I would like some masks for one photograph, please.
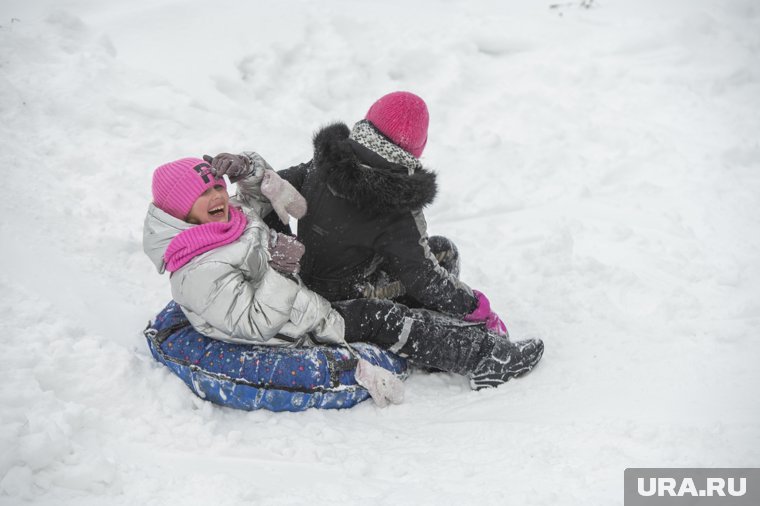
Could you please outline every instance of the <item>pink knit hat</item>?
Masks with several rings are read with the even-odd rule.
[[[184,220],[187,216],[198,197],[208,189],[216,185],[220,185],[226,188],[226,184],[223,178],[215,178],[211,171],[211,166],[203,160],[196,158],[184,158],[160,166],[153,172],[152,186],[153,202],[158,208],[179,219]]]
[[[428,110],[424,101],[416,95],[408,92],[398,91],[385,95],[376,101],[370,108],[365,117],[369,121],[382,133],[395,144],[416,157],[420,157],[426,145],[429,120]]]

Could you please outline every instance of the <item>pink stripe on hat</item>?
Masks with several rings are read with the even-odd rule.
[[[223,178],[216,178],[211,171],[211,166],[203,160],[196,158],[184,158],[160,166],[154,170],[152,184],[153,202],[159,208],[178,219],[185,220],[197,198],[208,189],[216,185],[220,185],[226,188],[226,184]]]
[[[416,157],[420,157],[426,145],[429,122],[429,116],[426,104],[420,97],[412,93],[403,91],[397,91],[385,95],[376,101],[370,108],[365,118],[372,123],[375,127],[395,144]]]

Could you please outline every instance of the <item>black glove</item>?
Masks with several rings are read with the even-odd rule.
[[[212,171],[216,177],[220,178],[226,174],[232,184],[248,176],[252,173],[252,168],[247,158],[243,156],[226,153],[221,153],[213,157],[204,154],[203,159],[211,165]]]

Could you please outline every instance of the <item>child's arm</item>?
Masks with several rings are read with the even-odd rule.
[[[426,308],[461,318],[472,313],[478,307],[478,301],[471,288],[443,269],[429,249],[425,218],[421,211],[415,213],[399,215],[400,222],[391,224],[374,245],[376,251],[385,259],[384,268],[388,270],[392,278],[400,280],[406,289],[406,293]]]
[[[241,177],[230,181],[237,184],[237,191],[235,199],[247,207],[254,209],[259,216],[263,217],[272,211],[273,207],[270,201],[262,192],[261,188],[264,177],[265,170],[269,167],[268,163],[255,152],[246,151],[238,155],[245,159],[248,166],[248,172]]]
[[[283,224],[288,225],[291,215],[297,219],[305,215],[307,206],[306,201],[289,181],[283,178],[257,153],[249,151],[236,155],[225,153],[221,153],[213,157],[204,154],[204,160],[211,164],[212,169],[216,177],[229,176],[230,182],[238,184],[238,192],[232,201],[253,210],[259,217],[265,217],[271,210],[275,211]]]
[[[306,212],[306,201],[288,180],[282,178],[261,156],[254,152],[243,152],[239,156],[245,159],[250,168],[248,173],[243,178],[233,180],[239,185],[236,200],[240,201],[246,206],[254,209],[262,217],[274,209],[282,223],[288,225],[291,215],[297,219],[303,217]]]

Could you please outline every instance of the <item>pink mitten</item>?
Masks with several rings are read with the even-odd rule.
[[[474,322],[483,322],[487,329],[500,335],[504,335],[508,336],[508,332],[505,325],[496,313],[491,310],[490,302],[486,296],[481,292],[477,290],[472,290],[477,300],[478,304],[475,310],[464,318],[465,321]]]
[[[297,219],[301,218],[306,214],[307,204],[303,196],[287,181],[283,179],[275,172],[267,169],[264,173],[261,188],[262,194],[268,198],[281,221],[286,225],[289,221],[289,217],[292,216]]]
[[[485,321],[485,325],[488,330],[503,336],[509,336],[506,326],[499,316],[494,312],[492,311],[489,315]]]

